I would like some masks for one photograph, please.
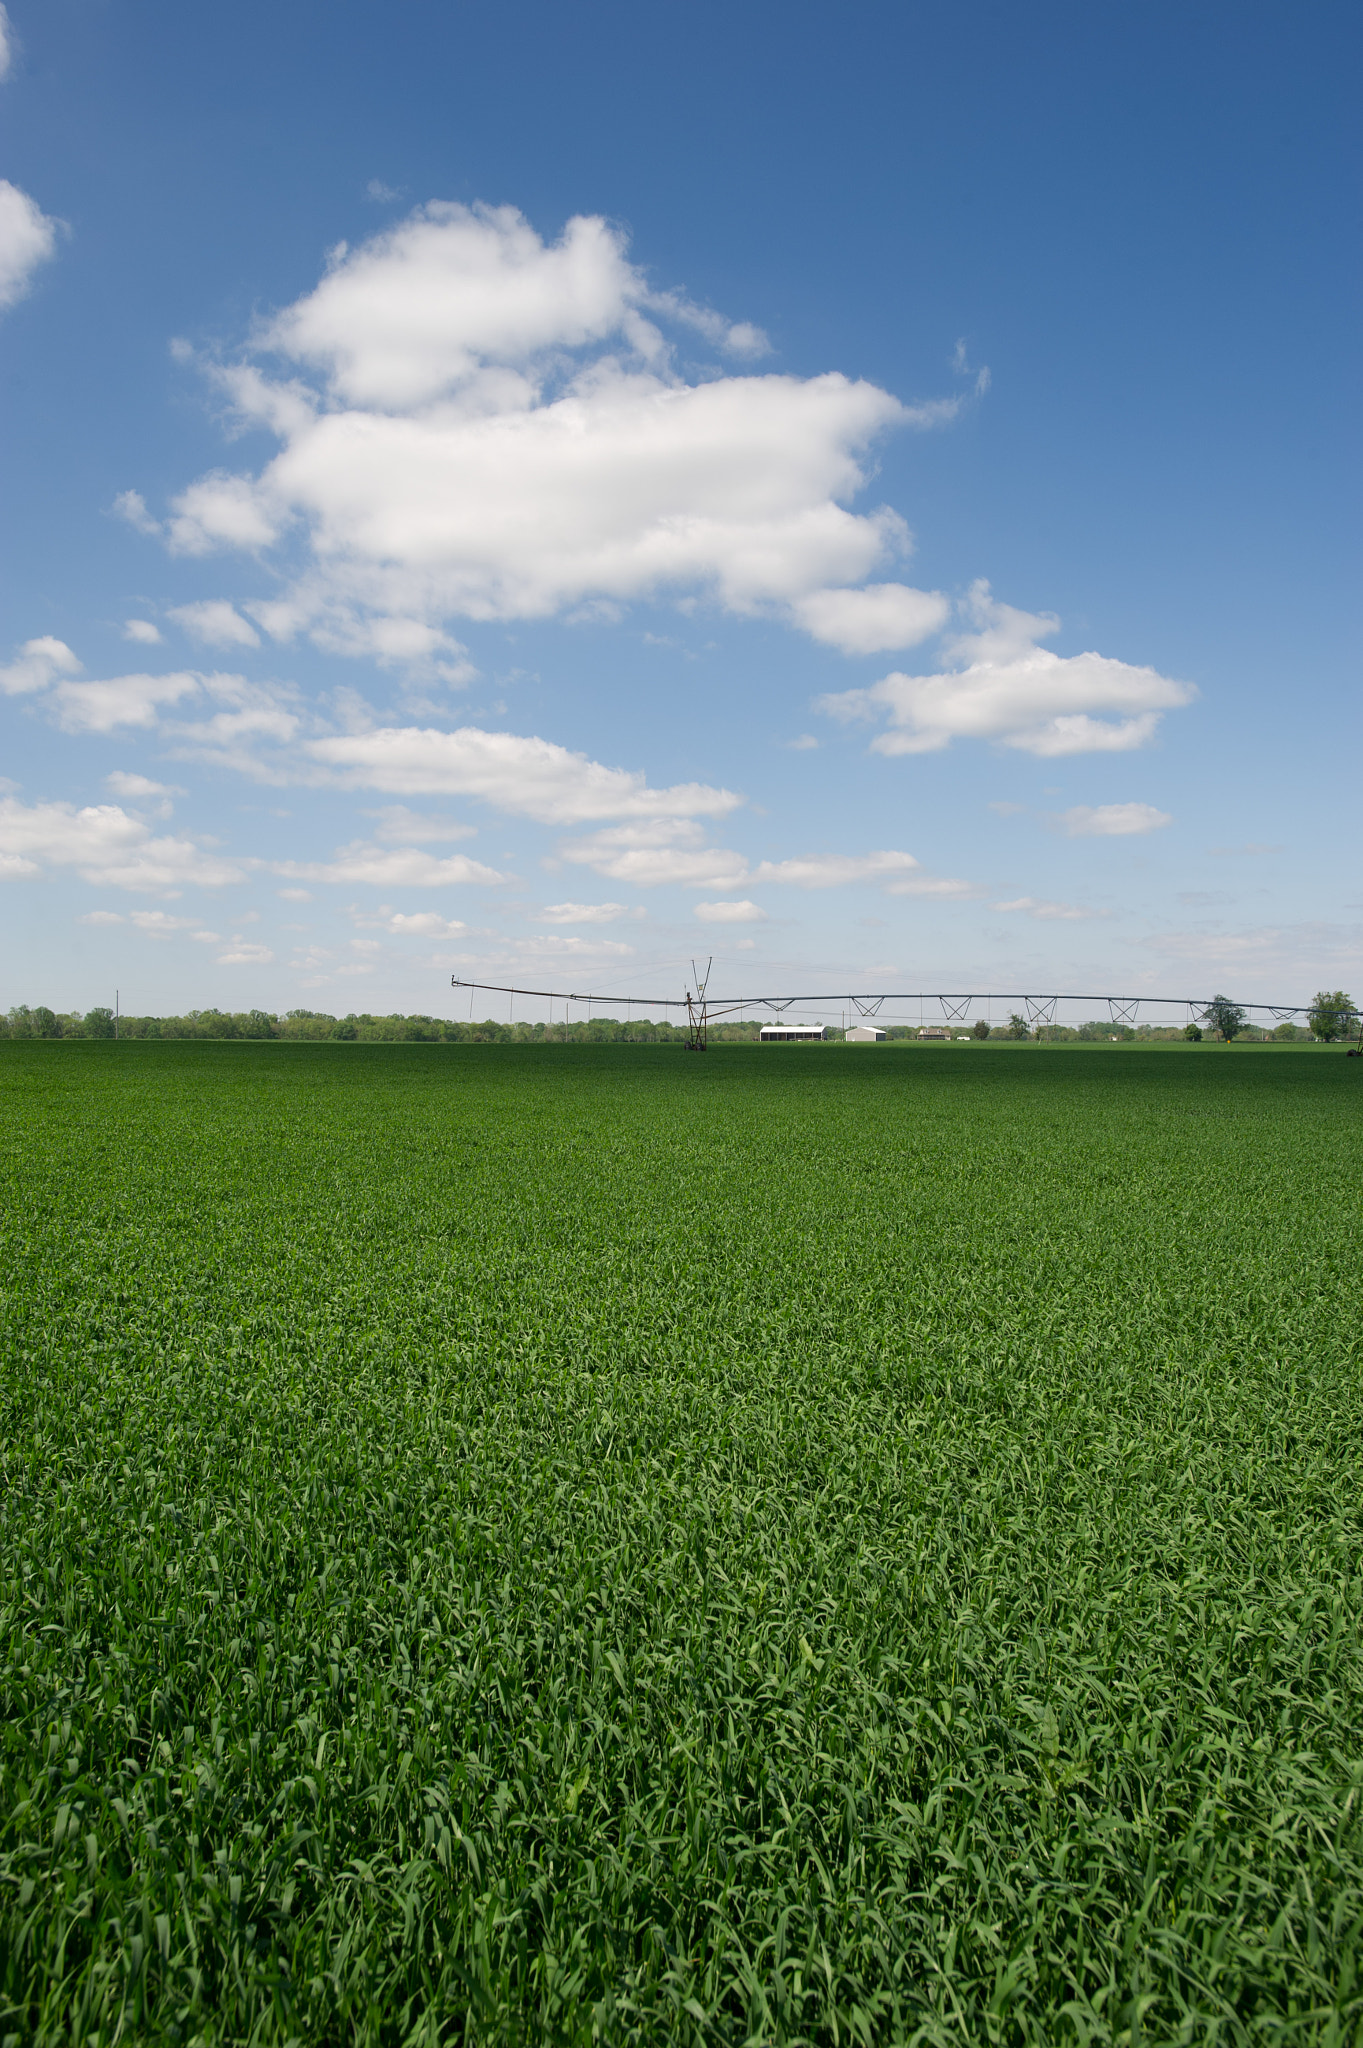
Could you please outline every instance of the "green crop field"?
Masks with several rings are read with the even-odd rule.
[[[1356,2043],[1363,2034],[1363,1279],[1357,1193],[1363,1156],[1363,1062],[1273,1049],[720,1047],[716,1049],[54,1042],[0,1048],[0,2044],[474,2042]]]

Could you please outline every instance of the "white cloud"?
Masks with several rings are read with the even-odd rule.
[[[331,768],[350,786],[367,786],[402,795],[454,794],[479,797],[500,809],[548,823],[569,824],[607,817],[674,817],[725,814],[743,800],[732,792],[696,783],[651,790],[641,772],[609,768],[544,739],[465,727],[453,732],[412,728],[389,728],[316,740],[307,745],[310,756]]]
[[[917,868],[919,864],[913,856],[905,852],[886,850],[858,856],[819,855],[774,862],[764,861],[754,870],[752,880],[761,883],[780,883],[810,889],[844,886],[852,883],[897,877]]]
[[[87,925],[100,926],[122,924],[125,920],[122,914],[103,910],[98,910],[79,915],[77,922]]]
[[[219,547],[257,552],[271,545],[278,537],[286,515],[247,479],[215,470],[189,487],[174,501],[174,517],[165,529],[172,552],[193,556],[206,555]],[[139,530],[161,531],[155,522],[140,520],[134,515],[141,502],[136,493],[127,491],[115,503]]]
[[[59,683],[55,692],[59,723],[66,732],[108,733],[120,727],[155,727],[161,709],[214,684],[215,680],[188,671],[162,675],[134,674],[105,680]]]
[[[1061,814],[1061,820],[1069,836],[1121,836],[1145,833],[1170,825],[1172,816],[1147,803],[1127,802],[1095,806],[1075,806]]]
[[[286,887],[280,889],[276,892],[277,896],[283,900],[293,902],[309,902],[313,900],[313,892],[300,887]]]
[[[338,850],[330,862],[284,862],[274,864],[274,873],[299,880],[332,883],[356,883],[393,887],[433,887],[470,884],[491,885],[505,881],[508,877],[462,854],[442,859],[416,848],[388,848],[357,841]]]
[[[132,800],[141,799],[168,798],[186,793],[179,786],[163,784],[140,774],[127,771],[113,770],[105,778],[106,784],[116,795]]]
[[[731,850],[703,846],[703,831],[694,821],[661,819],[611,828],[560,845],[562,859],[590,866],[607,877],[643,887],[672,883],[731,891],[748,884],[776,884],[816,889],[899,877],[917,868],[917,860],[909,853],[887,850],[858,856],[820,855],[762,862],[752,869],[743,856]]]
[[[291,707],[295,694],[279,686],[254,685],[241,676],[216,674],[201,679],[215,697],[233,707],[194,723],[176,723],[168,726],[172,756],[236,771],[258,781],[275,787],[297,778],[297,763],[289,757],[261,755],[261,746],[288,747],[300,730],[301,718]]]
[[[573,934],[568,936],[552,935],[539,935],[517,942],[516,952],[520,957],[628,956],[633,954],[634,948],[623,942]]]
[[[459,936],[467,930],[467,926],[459,920],[445,918],[437,913],[428,911],[412,913],[389,912],[383,919],[384,929],[396,936],[437,937],[441,938]]]
[[[42,636],[23,643],[15,660],[0,670],[0,691],[10,695],[30,693],[47,688],[58,675],[79,673],[82,664],[71,649],[63,642],[51,636]]]
[[[891,509],[848,510],[867,482],[866,449],[890,428],[942,424],[960,401],[908,407],[877,386],[834,373],[809,378],[680,372],[662,328],[679,324],[733,356],[752,357],[766,346],[758,330],[650,288],[618,231],[599,218],[578,217],[549,245],[513,210],[430,204],[356,249],[338,248],[320,285],[256,331],[252,360],[210,369],[244,422],[275,435],[280,452],[258,475],[212,472],[176,497],[166,532],[174,551],[264,550],[291,538],[292,581],[280,599],[250,609],[265,631],[285,637],[302,629],[330,650],[411,659],[401,640],[431,635],[418,660],[449,652],[449,620],[543,617],[653,595],[710,595],[733,612],[795,615],[817,634],[858,651],[913,644],[939,623],[943,600],[890,583],[866,592],[847,591],[908,543],[904,524]],[[124,493],[118,508],[139,527],[155,526],[137,493]],[[272,356],[294,366],[282,378],[259,367]]]
[[[150,537],[162,534],[162,525],[150,514],[141,494],[134,490],[126,490],[115,497],[112,508],[115,514],[139,532]]]
[[[998,912],[1025,914],[1040,920],[1077,920],[1103,916],[1109,913],[1074,904],[1034,899],[1028,895],[1014,899],[996,903],[991,907]]]
[[[966,879],[915,875],[886,884],[886,893],[890,895],[958,899],[976,896],[981,890]]]
[[[994,601],[985,583],[977,583],[963,607],[974,630],[956,637],[946,652],[962,666],[925,677],[893,672],[871,687],[822,697],[817,708],[841,719],[886,717],[889,727],[872,742],[873,751],[891,755],[938,751],[958,737],[988,740],[1045,757],[1100,751],[1124,751],[1144,744],[1153,736],[1162,711],[1189,703],[1196,692],[1188,685],[1092,652],[1061,658],[1035,644],[1058,630],[1059,620],[1025,613]]]
[[[130,619],[124,622],[123,636],[126,640],[145,645],[157,645],[162,643],[162,636],[156,625],[150,621],[142,619]]]
[[[66,802],[42,803],[29,807],[12,798],[0,800],[0,872],[13,876],[36,875],[46,866],[73,866],[90,882],[142,893],[176,895],[186,885],[217,886],[245,879],[242,865],[206,852],[187,839],[153,836],[146,825],[114,804],[77,809]]]
[[[744,899],[703,902],[695,904],[693,913],[698,920],[710,923],[744,923],[765,921],[766,913],[754,902]]]
[[[180,931],[190,929],[196,920],[188,918],[176,917],[162,911],[135,911],[130,914],[130,922],[142,932],[159,937],[170,937]]]
[[[791,609],[798,621],[814,637],[850,654],[867,654],[916,645],[942,629],[950,615],[950,602],[938,592],[926,592],[893,582],[856,589],[824,589],[798,599]]]
[[[601,924],[613,922],[622,917],[640,914],[630,911],[627,905],[612,902],[593,904],[566,901],[561,903],[545,906],[537,915],[537,922],[556,924]]]
[[[0,179],[0,310],[8,309],[27,293],[34,272],[55,253],[58,223],[44,214],[31,197],[7,180]]]
[[[790,751],[810,751],[819,749],[820,743],[815,736],[808,734],[802,734],[784,744]]]
[[[244,941],[234,935],[230,950],[217,956],[219,964],[235,964],[266,965],[272,963],[275,956],[269,947],[261,943]]]
[[[6,8],[0,3],[0,82],[9,76],[14,60],[14,34]]]
[[[242,646],[255,647],[260,645],[259,635],[251,624],[227,600],[204,600],[170,609],[169,613],[185,630],[202,643],[216,647]]]
[[[637,824],[611,827],[561,845],[561,858],[576,864],[588,865],[607,878],[638,886],[652,886],[668,883],[728,890],[741,886],[748,878],[748,864],[742,856],[730,850],[704,847],[702,829],[690,820],[660,819]]]
[[[404,805],[391,805],[365,814],[379,821],[375,829],[375,837],[381,842],[393,844],[436,843],[476,836],[476,827],[439,814],[414,812]]]

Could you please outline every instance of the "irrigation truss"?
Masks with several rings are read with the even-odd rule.
[[[1133,1026],[1142,1008],[1179,1012],[1190,1022],[1204,1020],[1214,999],[1206,997],[1008,992],[860,992],[712,997],[708,992],[710,962],[702,975],[693,963],[693,987],[672,998],[606,993],[573,992],[484,983],[451,976],[451,987],[476,992],[509,996],[513,1007],[516,996],[550,1002],[564,1004],[564,1023],[569,1019],[569,1005],[585,1006],[589,1019],[594,1007],[628,1011],[684,1010],[687,1016],[689,1049],[705,1050],[708,1023],[736,1012],[838,1011],[863,1019],[912,1024],[964,1022],[973,1013],[1016,1006],[1015,1012],[1033,1029],[1055,1023],[1060,1006],[1106,1006],[1110,1021],[1117,1026]],[[1258,1011],[1281,1023],[1309,1016],[1316,1006],[1246,1003],[1234,1005],[1248,1018]],[[1341,1010],[1336,1016],[1345,1033],[1358,1026],[1363,1050],[1363,1024],[1355,1010]],[[917,1006],[917,1017],[895,1014]]]

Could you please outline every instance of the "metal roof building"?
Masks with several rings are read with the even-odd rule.
[[[858,1024],[847,1029],[844,1035],[846,1042],[862,1044],[877,1043],[886,1040],[886,1033],[884,1029],[865,1024]]]
[[[787,1024],[762,1025],[760,1032],[760,1043],[779,1043],[821,1041],[826,1038],[826,1027],[822,1025]]]

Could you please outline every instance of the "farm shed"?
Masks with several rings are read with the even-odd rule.
[[[775,1043],[821,1041],[826,1038],[826,1027],[822,1025],[781,1024],[762,1026],[760,1033],[760,1043]]]
[[[876,1043],[886,1040],[886,1031],[880,1028],[864,1024],[849,1027],[845,1033],[845,1042],[863,1044]]]

